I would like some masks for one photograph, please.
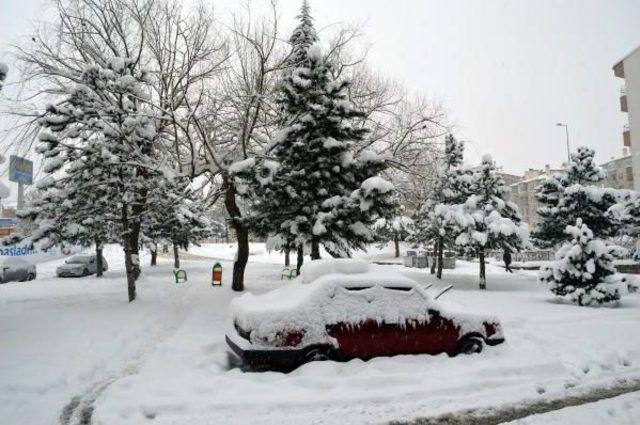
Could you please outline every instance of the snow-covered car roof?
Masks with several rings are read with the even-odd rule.
[[[375,285],[412,288],[416,286],[415,282],[407,277],[388,268],[388,266],[374,266],[363,260],[355,259],[325,259],[313,261],[304,265],[301,271],[300,279],[301,283],[306,284],[317,282],[320,284],[332,284],[345,287],[367,287]]]
[[[4,257],[0,257],[0,264],[7,265],[31,265],[31,263],[23,258],[12,256],[2,256]]]
[[[91,259],[95,257],[95,254],[77,254],[70,257],[65,260],[65,263],[70,264],[88,263]]]

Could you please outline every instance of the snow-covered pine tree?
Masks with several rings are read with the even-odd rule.
[[[103,194],[114,197],[105,199],[111,211],[117,211],[121,242],[124,248],[129,302],[135,299],[135,282],[140,273],[139,256],[139,240],[141,219],[146,207],[146,196],[160,167],[153,155],[153,146],[156,134],[153,112],[146,108],[143,101],[146,97],[146,74],[135,61],[127,58],[112,58],[104,68],[95,64],[88,65],[75,79],[80,82],[67,89],[67,96],[55,105],[49,105],[40,122],[46,130],[40,136],[40,152],[44,154],[50,166],[49,175],[59,170],[64,173],[83,173],[93,179],[88,187],[78,187],[78,193],[109,187]],[[77,162],[79,157],[84,157],[87,161]]]
[[[544,184],[538,189],[537,197],[544,206],[539,209],[538,214],[544,219],[541,225],[534,233],[534,239],[542,245],[553,246],[566,240],[565,226],[573,225],[579,217],[598,237],[613,236],[617,230],[617,225],[606,213],[609,208],[616,204],[624,193],[611,188],[601,188],[594,186],[605,178],[603,170],[594,163],[595,150],[585,147],[579,147],[576,153],[572,154],[564,176],[553,177],[546,180]]]
[[[300,21],[294,30],[291,35],[289,41],[291,45],[291,51],[287,61],[290,66],[294,69],[300,66],[304,66],[307,59],[307,50],[313,45],[319,41],[313,23],[313,19],[310,13],[310,7],[307,0],[303,0],[300,13],[296,18]]]
[[[416,231],[410,240],[423,244],[433,240],[435,258],[437,258],[437,272],[435,268],[435,263],[432,263],[432,271],[437,273],[437,277],[441,279],[444,248],[455,244],[455,235],[457,235],[457,223],[447,211],[447,207],[463,203],[467,198],[473,178],[471,170],[463,167],[464,144],[452,135],[448,135],[445,139],[445,148],[442,162],[437,172],[437,177],[434,183],[432,194],[416,216],[415,223]]]
[[[566,236],[564,232],[566,225],[563,225],[558,219],[558,204],[568,183],[564,174],[555,174],[546,178],[542,185],[537,187],[535,197],[542,206],[538,208],[536,212],[542,219],[539,225],[534,229],[532,229],[532,239],[536,245],[545,248],[552,247],[564,240]]]
[[[148,206],[142,222],[142,231],[143,237],[152,254],[152,265],[155,265],[155,260],[157,253],[157,245],[162,244],[173,244],[174,268],[180,268],[178,248],[187,249],[191,244],[196,245],[213,234],[214,230],[206,216],[202,202],[189,187],[189,181],[188,176],[165,172],[165,179],[158,179],[158,185],[148,192]]]
[[[376,239],[381,241],[385,244],[392,240],[394,244],[395,258],[400,257],[400,242],[405,240],[413,234],[414,228],[414,222],[409,216],[405,215],[405,207],[402,205],[398,205],[395,213],[390,219],[382,218],[379,219],[374,223],[373,228],[376,234]]]
[[[613,302],[619,300],[621,295],[620,286],[625,284],[625,278],[616,273],[613,261],[624,254],[624,250],[620,247],[608,245],[602,240],[595,237],[589,228],[579,217],[573,226],[567,226],[565,232],[572,240],[564,244],[556,254],[556,260],[552,265],[543,267],[539,274],[540,281],[548,283],[552,293],[565,298],[581,306],[586,306]]]
[[[102,276],[102,252],[104,244],[119,241],[118,211],[112,201],[117,194],[114,188],[108,184],[110,171],[105,168],[102,156],[91,145],[79,150],[74,147],[64,148],[65,154],[60,153],[60,147],[49,150],[48,140],[53,137],[49,131],[43,131],[40,135],[40,142],[37,149],[45,157],[43,171],[48,175],[35,185],[39,193],[30,207],[19,213],[20,217],[33,220],[36,228],[27,239],[31,242],[39,243],[42,249],[69,244],[85,246],[95,245],[97,260],[97,277]],[[47,128],[49,116],[45,116],[42,120],[43,125]],[[62,170],[64,163],[66,167]]]
[[[442,213],[446,215],[449,220],[454,219],[459,229],[459,233],[456,238],[456,244],[462,246],[478,255],[480,265],[479,282],[480,289],[486,289],[485,251],[489,249],[508,249],[514,252],[524,248],[528,243],[529,233],[527,224],[522,223],[516,204],[504,200],[508,190],[502,178],[496,171],[496,166],[490,155],[485,155],[479,167],[475,170],[473,181],[470,188],[470,195],[464,203],[450,208],[443,209]]]
[[[386,159],[371,152],[363,152],[354,159],[353,148],[355,143],[363,138],[367,130],[353,124],[355,119],[362,117],[362,113],[348,100],[347,82],[334,80],[317,44],[309,48],[305,66],[297,68],[281,83],[284,124],[273,139],[269,151],[269,160],[252,163],[245,161],[235,164],[236,176],[252,169],[256,197],[251,218],[252,228],[267,230],[276,246],[292,244],[299,250],[310,245],[312,259],[319,259],[321,245],[334,256],[347,256],[352,249],[364,249],[365,245],[373,240],[372,225],[377,219],[390,216],[393,206],[389,196],[393,189],[392,184],[377,175],[387,167]]]
[[[607,216],[617,228],[617,236],[621,237],[624,239],[634,238],[633,245],[629,247],[633,254],[633,259],[640,260],[640,251],[638,243],[638,239],[640,236],[640,192],[632,191],[625,193],[621,191],[618,197],[618,202],[614,205],[610,207],[606,214]]]

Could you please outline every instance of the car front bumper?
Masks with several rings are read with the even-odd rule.
[[[83,271],[72,271],[65,270],[61,271],[57,271],[56,273],[58,277],[80,277],[84,275]]]
[[[494,338],[492,339],[485,339],[486,344],[490,346],[493,346],[498,345],[504,342],[506,340],[503,338]]]
[[[254,349],[249,341],[241,337],[234,331],[229,331],[225,336],[226,342],[233,353],[251,370],[277,370],[286,371],[291,370],[299,365],[304,350],[296,349]]]

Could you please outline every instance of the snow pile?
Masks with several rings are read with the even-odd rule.
[[[353,259],[325,259],[308,262],[302,266],[300,279],[304,283],[310,283],[325,275],[337,273],[344,274],[351,274],[366,273],[370,270],[370,266],[365,260]]]

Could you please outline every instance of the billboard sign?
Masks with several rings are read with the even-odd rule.
[[[12,228],[16,226],[17,222],[17,218],[13,217],[0,217],[0,228]]]
[[[9,171],[9,180],[18,183],[29,185],[33,184],[33,162],[18,156],[12,155],[10,156]]]
[[[17,256],[29,256],[33,255],[37,253],[33,247],[25,246],[19,246],[15,245],[13,246],[0,246],[0,258],[4,257]]]

